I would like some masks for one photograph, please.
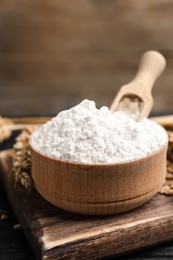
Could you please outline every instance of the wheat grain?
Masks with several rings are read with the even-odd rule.
[[[28,190],[32,190],[34,187],[33,181],[31,175],[31,153],[29,143],[29,138],[31,134],[36,127],[34,126],[29,128],[28,127],[25,131],[24,129],[21,134],[16,138],[16,142],[13,148],[14,148],[14,154],[12,164],[12,168],[15,178],[15,185],[17,185],[19,183],[23,186]]]

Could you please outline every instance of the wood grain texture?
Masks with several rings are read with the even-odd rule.
[[[166,66],[166,61],[164,57],[159,52],[153,51],[146,51],[142,56],[140,61],[138,70],[134,78],[131,82],[127,84],[122,86],[119,91],[112,103],[110,109],[113,113],[114,112],[116,111],[120,102],[124,97],[129,98],[134,97],[132,98],[136,97],[140,105],[140,102],[142,107],[140,113],[140,114],[137,119],[139,121],[143,119],[148,117],[151,111],[153,105],[152,88],[155,82],[164,70]]]
[[[57,1],[14,0],[2,0],[0,4],[0,79],[0,112],[3,116],[54,115],[59,111],[73,106],[85,98],[89,98],[95,100],[99,106],[104,105],[109,105],[119,88],[133,78],[141,55],[145,50],[154,49],[160,51],[165,57],[168,63],[167,70],[157,83],[153,92],[154,98],[154,111],[172,111],[172,81],[173,59],[172,36],[173,21],[172,17],[173,7],[173,0],[140,0],[115,0],[109,1],[103,0],[99,1],[91,0],[74,0],[72,5],[71,0]]]
[[[26,238],[23,233],[22,229],[14,229],[11,227],[19,221],[15,217],[4,190],[0,184],[0,209],[3,209],[9,212],[9,217],[5,220],[0,220],[0,255],[1,259],[6,260],[12,259],[15,260],[35,260],[36,258],[33,253]],[[154,247],[137,251],[132,253],[117,257],[116,258],[117,260],[144,260],[148,259],[152,260],[169,259],[173,256],[173,242],[167,242],[162,245],[158,245]],[[14,143],[14,139],[19,132],[15,131],[10,139],[6,142],[0,145],[0,150],[4,150],[11,147]],[[22,123],[31,123],[35,122],[36,123],[40,122],[40,118],[36,119],[35,117],[32,121],[28,118],[23,118]],[[21,123],[22,122],[16,119],[17,123]],[[110,260],[111,259],[116,259],[113,256]],[[161,120],[163,121],[163,117]],[[168,117],[167,120],[168,122]]]
[[[94,259],[109,256],[113,256],[128,252],[136,249],[143,248],[173,239],[173,197],[168,197],[161,195],[157,195],[148,203],[136,210],[119,216],[111,216],[97,217],[81,216],[74,214],[68,213],[53,206],[41,198],[37,192],[27,192],[24,188],[18,187],[14,190],[14,180],[10,172],[11,152],[8,150],[0,153],[1,161],[1,173],[0,177],[13,207],[33,248],[36,254],[39,259],[65,259],[69,258],[78,259]]]
[[[110,215],[128,211],[140,206],[153,197],[161,188],[165,181],[166,173],[166,162],[167,144],[158,151],[149,156],[132,162],[111,164],[85,164],[69,162],[54,159],[41,154],[34,149],[31,141],[32,175],[37,191],[46,199],[53,204],[71,212],[89,215]]]
[[[0,259],[3,260],[32,260],[36,260],[36,258],[33,253],[27,240],[22,229],[15,229],[12,227],[18,223],[18,222],[10,206],[9,201],[8,201],[3,188],[1,184],[0,185],[0,210],[5,210],[8,214],[8,218],[4,219],[0,219]]]

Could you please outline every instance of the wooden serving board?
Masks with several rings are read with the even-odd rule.
[[[164,242],[173,239],[173,197],[168,197],[158,194],[149,202],[137,209],[128,213],[115,216],[94,217],[78,215],[66,212],[48,203],[35,191],[29,192],[24,188],[20,186],[14,187],[14,178],[11,172],[11,166],[12,150],[7,150],[0,153],[0,177],[13,208],[38,259],[96,259],[108,256],[115,256],[129,252],[137,249],[144,248]]]

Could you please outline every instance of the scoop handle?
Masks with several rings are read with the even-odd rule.
[[[163,55],[160,53],[156,51],[151,51],[153,50],[145,52],[143,55],[142,55],[139,67],[136,75],[132,81],[131,83],[140,84],[140,82],[143,86],[143,91],[151,92],[153,85],[165,68],[166,64],[166,61]]]

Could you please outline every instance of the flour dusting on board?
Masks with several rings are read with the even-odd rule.
[[[126,162],[142,158],[158,150],[166,144],[167,140],[167,135],[164,129],[155,123],[147,119],[143,119],[141,122],[137,122],[123,111],[118,111],[113,113],[105,106],[97,109],[94,101],[84,100],[80,104],[68,110],[63,111],[49,121],[32,134],[31,139],[32,146],[38,151],[43,154],[50,157],[67,161],[86,163],[90,164],[97,163],[113,163]]]

